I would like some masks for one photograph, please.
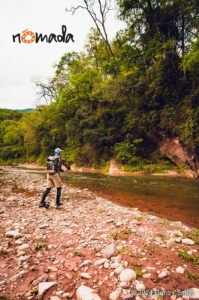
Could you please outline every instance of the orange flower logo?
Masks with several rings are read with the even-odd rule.
[[[28,43],[29,44],[34,42],[35,40],[35,35],[32,31],[28,31],[28,29],[25,30],[21,32],[23,33],[21,37],[21,41],[24,43]]]

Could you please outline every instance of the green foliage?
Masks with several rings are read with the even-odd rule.
[[[0,121],[7,120],[18,120],[22,117],[22,113],[19,112],[15,110],[4,109],[0,109]]]
[[[127,228],[125,229],[124,229],[120,231],[115,231],[111,233],[111,237],[112,236],[114,240],[128,240],[129,236],[132,232],[131,229]]]
[[[199,263],[199,256],[194,256],[187,253],[186,251],[180,250],[179,253],[179,257],[183,258],[183,259],[192,263],[195,265],[198,265]]]
[[[114,154],[117,161],[125,165],[129,165],[132,166],[137,164],[140,162],[140,158],[137,155],[139,145],[143,142],[143,139],[139,138],[140,139],[136,139],[132,142],[126,141],[118,143],[115,144],[114,149]]]
[[[186,237],[191,239],[196,243],[194,244],[198,244],[199,246],[199,230],[198,229],[194,229],[196,230],[192,230],[189,234],[188,233]]]
[[[74,256],[84,257],[84,255],[81,251],[77,249],[77,250],[74,251]]]
[[[100,36],[97,30],[92,29],[88,37],[84,52],[70,52],[63,55],[55,68],[55,73],[46,86],[48,93],[53,95],[54,99],[47,105],[40,106],[36,109],[23,112],[8,110],[0,110],[0,161],[9,162],[37,160],[44,163],[48,155],[53,153],[55,146],[63,149],[63,155],[66,160],[79,166],[84,165],[106,167],[110,159],[115,159],[129,170],[141,170],[147,173],[160,172],[167,170],[171,166],[166,164],[165,157],[159,153],[159,143],[166,137],[178,137],[194,156],[199,157],[199,41],[196,35],[199,29],[198,14],[198,4],[197,0],[168,1],[128,0],[122,1],[118,0],[118,10],[127,25],[126,29],[117,33],[111,44],[114,56],[110,58],[105,43]],[[183,173],[184,165],[179,164],[179,168]]]
[[[193,281],[197,281],[199,278],[199,277],[196,273],[189,271],[187,271],[187,272],[189,279],[191,279]]]
[[[48,244],[47,240],[36,240],[34,243],[34,248],[37,252],[38,251],[42,249],[47,249],[48,248]]]
[[[38,295],[38,287],[32,287],[30,291],[30,294],[35,296]]]
[[[132,254],[132,253],[128,248],[123,245],[123,247],[122,245],[120,249],[119,247],[118,253],[123,254],[127,254],[125,255],[131,256]]]
[[[146,273],[140,269],[136,268],[134,268],[134,270],[136,274],[137,278],[141,277]]]
[[[193,44],[190,52],[186,54],[183,61],[184,65],[184,66],[187,70],[188,71],[196,75],[197,74],[198,76],[199,72],[199,39],[197,39]],[[183,68],[183,63],[182,66]]]

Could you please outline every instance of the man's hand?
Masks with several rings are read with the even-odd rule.
[[[68,169],[65,165],[61,165],[61,171],[63,172],[67,172],[68,170]]]

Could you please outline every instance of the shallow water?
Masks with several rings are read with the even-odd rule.
[[[80,173],[71,172],[62,174],[63,182],[73,187],[84,188],[88,188],[99,195],[104,196],[114,202],[124,206],[132,207],[136,207],[143,211],[174,221],[181,221],[187,225],[199,228],[199,181],[195,180],[173,177],[145,176],[111,176],[99,174],[87,173]],[[45,172],[40,170],[27,170],[17,169],[18,171],[23,172],[39,173],[45,177]],[[10,169],[10,171],[16,171],[16,169]]]
[[[101,195],[105,196],[114,202],[125,206],[134,207],[138,207],[139,209],[173,221],[181,221],[185,224],[199,228],[199,182],[195,180],[179,178],[169,177],[146,176],[132,177],[126,177],[122,176],[116,177],[99,174],[79,173],[67,173],[62,177],[64,182],[76,187],[87,188]]]

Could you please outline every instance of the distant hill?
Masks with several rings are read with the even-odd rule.
[[[16,111],[21,112],[30,112],[34,110],[33,108],[27,108],[25,109],[19,109]]]
[[[23,116],[22,112],[16,110],[8,109],[0,109],[0,121],[7,120],[18,120]]]
[[[0,121],[7,120],[17,120],[22,119],[20,118],[24,115],[22,114],[33,111],[33,108],[21,109],[16,110],[12,109],[8,109],[0,108]]]

